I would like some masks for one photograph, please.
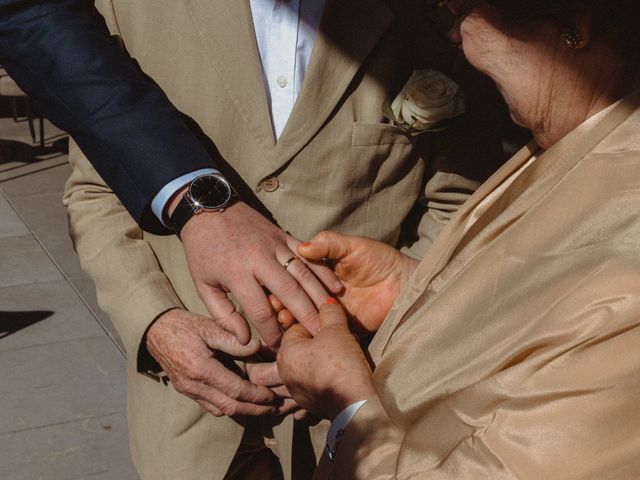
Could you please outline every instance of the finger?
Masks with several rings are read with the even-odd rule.
[[[303,260],[298,257],[294,257],[294,259],[287,264],[286,272],[296,279],[299,284],[313,302],[316,308],[319,308],[324,302],[328,296],[328,293],[320,281]]]
[[[277,413],[280,408],[273,405],[260,405],[247,402],[238,401],[228,396],[223,393],[206,387],[201,386],[194,389],[194,393],[187,395],[197,402],[204,408],[215,416],[231,416],[243,415],[256,416]]]
[[[339,260],[347,256],[351,251],[351,245],[348,237],[335,232],[327,231],[323,231],[318,234],[309,242],[305,242],[298,247],[298,253],[305,258],[311,260],[319,261],[323,259]]]
[[[284,305],[298,321],[304,325],[311,331],[316,331],[318,327],[318,312],[316,307],[302,287],[293,276],[274,260],[273,265],[265,266],[258,272],[260,279],[270,291],[277,296]]]
[[[309,340],[313,338],[310,332],[302,325],[297,323],[290,327],[285,333],[282,340],[281,347],[281,351],[285,346],[285,344],[292,344],[297,342]]]
[[[295,319],[294,319],[292,314],[287,310],[279,299],[275,295],[271,294],[269,297],[270,302],[273,308],[277,315],[277,320],[280,325],[283,332],[287,330],[289,327],[295,323]]]
[[[230,290],[242,307],[246,316],[256,329],[267,346],[274,347],[279,344],[282,333],[275,314],[267,297],[257,278],[236,286],[231,284]],[[267,282],[260,280],[268,289],[278,295]],[[278,270],[283,270],[275,261],[273,263],[279,267]]]
[[[323,263],[313,262],[307,262],[306,263],[314,275],[320,280],[323,285],[327,287],[332,294],[338,294],[343,290],[344,286],[343,284],[336,275],[334,271]]]
[[[293,413],[294,420],[299,421],[305,420],[306,419],[310,417],[310,412],[305,409],[301,409]]]
[[[292,325],[296,322],[293,316],[289,310],[285,309],[278,312],[277,318],[279,323],[284,331],[288,330]]]
[[[261,363],[247,364],[247,374],[250,380],[253,384],[268,387],[274,387],[282,384],[277,368],[276,362],[272,362],[270,363]]]
[[[282,404],[278,407],[278,414],[285,415],[298,410],[301,408],[299,404],[294,400],[290,398],[286,398],[288,399],[283,400]]]
[[[280,398],[292,398],[290,393],[285,385],[280,385],[278,386],[270,387],[270,390],[276,395]]]
[[[318,261],[314,262],[308,262],[306,258],[297,258],[302,261],[305,265],[318,280],[321,285],[325,286],[334,294],[339,293],[343,288],[342,284],[335,274],[332,269],[328,267],[321,261],[324,257],[317,258]],[[287,239],[287,244],[292,252],[298,252],[301,245],[300,241],[290,236]],[[322,288],[324,295],[318,295],[313,292],[315,296],[311,297],[318,307],[323,302],[327,295]],[[305,285],[305,290],[309,291]]]
[[[225,415],[220,411],[220,410],[210,403],[203,400],[198,399],[194,399],[202,408],[210,413],[214,416],[217,417],[221,417]]]
[[[218,392],[237,401],[265,405],[272,405],[276,400],[275,395],[266,387],[254,384],[249,381],[242,378],[216,361],[209,360],[206,365],[202,364],[198,370],[199,374],[191,376],[191,380],[195,380],[196,385],[201,386],[198,391],[189,393],[198,393],[202,392],[208,396],[202,395],[204,399],[215,405],[226,413],[215,399],[219,398]]]
[[[279,312],[284,309],[284,306],[277,296],[276,296],[272,294],[270,295],[269,296],[269,300],[271,305],[275,312]]]
[[[320,314],[320,324],[319,331],[326,328],[334,326],[338,326],[348,331],[348,326],[346,314],[338,301],[331,297],[329,297],[324,305],[320,309],[319,316]]]
[[[256,354],[261,348],[260,340],[256,338],[251,338],[249,342],[245,345],[241,344],[235,336],[229,332],[223,329],[214,320],[205,317],[203,320],[200,333],[202,338],[210,349],[221,351],[234,357],[249,357]]]
[[[222,289],[206,286],[198,289],[200,296],[208,311],[220,326],[235,336],[238,340],[240,344],[246,345],[251,339],[251,333],[248,325],[245,319],[236,310],[234,305],[228,298],[226,293]]]

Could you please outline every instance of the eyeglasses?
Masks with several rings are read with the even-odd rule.
[[[452,40],[450,34],[459,20],[459,14],[453,12],[449,5],[453,2],[450,0],[427,0],[422,12],[423,16],[427,22],[436,33],[440,37],[451,46],[460,48],[461,42]]]

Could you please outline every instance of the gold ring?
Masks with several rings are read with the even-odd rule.
[[[283,265],[283,266],[286,270],[287,268],[290,264],[290,263],[299,258],[298,256],[294,255],[286,261]]]

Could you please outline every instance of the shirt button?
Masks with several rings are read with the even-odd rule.
[[[284,88],[288,85],[288,81],[286,77],[284,76],[279,76],[276,80],[277,84],[280,88]]]
[[[261,182],[262,188],[267,192],[272,192],[276,191],[279,187],[279,181],[277,177],[273,176],[269,177]]]

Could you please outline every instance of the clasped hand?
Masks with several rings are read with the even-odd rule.
[[[282,414],[294,412],[297,419],[305,414],[292,399],[280,379],[275,362],[265,363],[254,363],[253,357],[262,349],[258,339],[252,339],[246,345],[242,345],[235,336],[225,330],[213,319],[179,309],[173,309],[160,316],[149,330],[146,339],[147,349],[160,365],[176,390],[194,400],[203,408],[215,416]],[[246,360],[246,378],[242,373],[229,368],[226,356]]]
[[[208,242],[197,229],[186,237],[185,246],[195,282],[206,305],[216,313],[212,319],[181,310],[171,310],[160,317],[150,328],[147,335],[147,348],[168,375],[177,391],[192,398],[214,415],[255,415],[288,413],[299,408],[292,396],[303,406],[322,416],[329,416],[346,401],[370,392],[370,371],[358,344],[349,331],[344,314],[338,305],[323,306],[329,295],[314,273],[324,277],[323,282],[330,284],[349,313],[356,330],[376,331],[417,262],[380,242],[326,232],[303,245],[260,217],[258,224],[253,226],[253,236],[241,240],[231,231],[225,235],[216,258],[222,262],[206,282],[197,280],[199,274],[205,275],[211,259],[194,249],[201,242]],[[220,352],[239,358],[254,356],[261,348],[259,341],[252,339],[244,318],[236,311],[226,295],[229,290],[241,301],[249,302],[245,309],[270,348],[279,344],[281,332],[271,305],[275,305],[279,317],[298,318],[296,312],[301,312],[305,320],[289,332],[277,363],[247,363],[248,380],[230,370],[219,360]],[[286,270],[282,265],[297,248],[300,255],[311,261],[330,259],[335,261],[335,274],[342,283],[318,264],[295,261]],[[256,213],[241,203],[233,221],[245,214],[250,218]],[[270,268],[258,269],[252,255],[267,257]],[[244,257],[225,254],[224,245],[241,249]],[[278,297],[269,304],[261,285],[268,287]],[[263,244],[265,236],[272,228],[279,232],[276,239]],[[339,352],[339,365],[332,365],[326,356]],[[222,283],[212,286],[225,271],[231,275]],[[290,294],[304,297],[302,302],[291,302]],[[333,390],[324,388],[329,380],[336,386]],[[335,392],[323,400],[319,392]],[[247,259],[247,265],[238,266],[238,258]],[[339,367],[345,375],[335,375],[334,367]],[[248,285],[241,283],[249,271]],[[286,283],[284,287],[276,285],[278,281]]]
[[[241,201],[223,211],[198,214],[191,218],[182,231],[184,249],[196,290],[213,318],[208,318],[182,310],[172,310],[159,317],[149,328],[146,339],[147,348],[166,373],[177,391],[192,398],[214,415],[260,415],[270,413],[287,413],[298,408],[280,380],[275,363],[247,363],[247,379],[227,368],[219,359],[225,355],[244,358],[255,355],[261,347],[257,340],[252,340],[247,322],[228,298],[228,292],[233,295],[268,347],[274,350],[278,346],[282,333],[274,312],[264,292],[264,287],[274,292],[307,329],[315,333],[318,327],[318,308],[328,296],[327,290],[337,292],[342,286],[330,269],[323,265],[296,260],[284,267],[284,263],[295,255],[299,241],[287,234]]]
[[[277,358],[280,375],[289,392],[300,405],[320,417],[332,419],[351,403],[369,398],[375,394],[371,370],[356,336],[350,330],[345,312],[335,299],[330,298],[320,310],[320,328],[314,337],[301,324],[295,324],[285,332]],[[350,318],[352,327],[359,331],[372,332],[378,329],[402,288],[417,265],[417,261],[382,243],[358,237],[351,237],[324,231],[311,241],[299,247],[299,254],[311,260],[330,259],[335,261],[335,272],[345,288],[338,296]],[[279,313],[279,317],[293,317],[284,307]]]

